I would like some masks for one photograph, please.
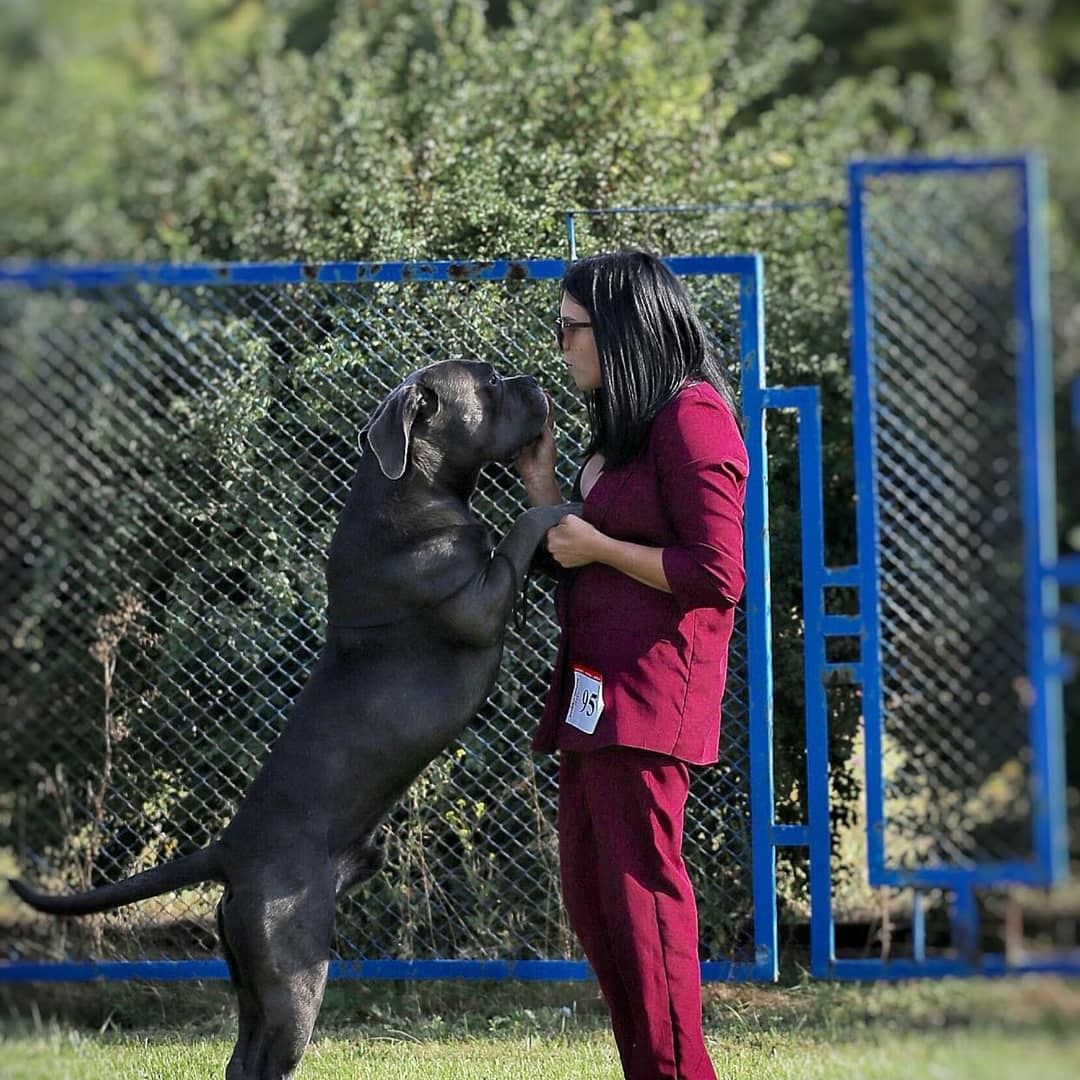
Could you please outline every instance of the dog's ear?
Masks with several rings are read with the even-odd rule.
[[[438,407],[437,398],[430,390],[415,383],[409,383],[396,389],[379,407],[359,433],[361,448],[365,437],[377,460],[381,470],[387,478],[397,480],[403,476],[406,468],[413,427],[418,417],[433,415]]]

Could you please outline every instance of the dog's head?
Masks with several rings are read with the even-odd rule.
[[[549,407],[546,395],[533,376],[501,377],[489,363],[455,360],[433,364],[408,377],[374,412],[360,433],[361,448],[366,439],[385,477],[400,480],[412,461],[430,477],[443,470],[462,477],[474,473],[486,462],[508,460],[542,433]]]

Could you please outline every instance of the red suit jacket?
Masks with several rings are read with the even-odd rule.
[[[695,765],[717,761],[723,695],[735,606],[744,589],[743,514],[748,458],[735,419],[717,392],[706,382],[685,386],[653,420],[646,450],[626,466],[605,467],[584,501],[583,518],[604,533],[618,539],[663,549],[663,566],[673,593],[665,594],[598,562],[559,574],[555,605],[562,634],[545,710],[533,741],[535,751],[586,750],[617,744],[660,752]],[[604,707],[590,735],[566,721],[575,687],[594,690],[600,682]]]

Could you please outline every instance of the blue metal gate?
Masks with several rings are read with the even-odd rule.
[[[830,569],[823,558],[820,407],[816,388],[766,391],[766,406],[799,410],[802,491],[808,798],[808,834],[781,830],[776,843],[806,843],[810,862],[812,972],[822,977],[873,978],[1036,969],[1080,970],[1077,952],[1018,956],[980,946],[981,890],[1020,884],[1059,885],[1067,875],[1062,686],[1067,670],[1060,651],[1060,626],[1077,611],[1059,605],[1059,587],[1077,582],[1077,558],[1058,559],[1053,450],[1053,400],[1048,333],[1043,174],[1038,158],[858,162],[850,168],[849,236],[851,260],[858,564]],[[867,872],[869,885],[899,895],[911,929],[910,948],[870,959],[837,956],[831,863],[835,832],[830,812],[828,694],[837,681],[862,685]],[[937,902],[948,914],[946,942],[928,947],[926,905]],[[857,661],[831,662],[828,644],[838,639],[858,642]],[[843,615],[826,611],[828,591],[849,598]]]

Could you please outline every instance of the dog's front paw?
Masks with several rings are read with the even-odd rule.
[[[535,514],[538,523],[543,532],[557,525],[566,517],[572,515],[581,517],[583,510],[583,504],[579,502],[568,502],[565,503],[534,508],[530,513]]]

